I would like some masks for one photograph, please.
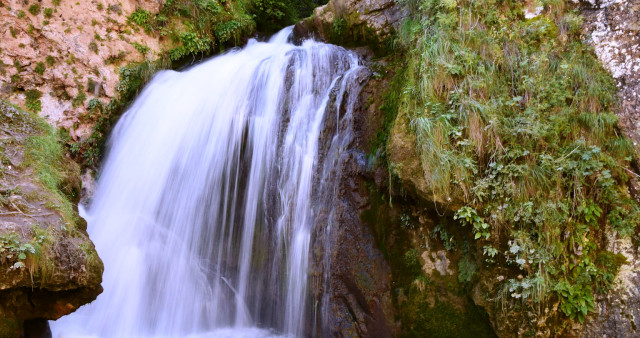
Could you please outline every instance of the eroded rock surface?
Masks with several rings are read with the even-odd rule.
[[[0,97],[26,107],[26,90],[38,90],[41,94],[41,115],[53,124],[68,130],[74,140],[86,138],[90,134],[92,125],[85,116],[89,114],[87,104],[94,97],[106,102],[117,94],[116,86],[119,80],[118,67],[128,62],[153,58],[160,49],[159,39],[151,37],[133,25],[127,25],[127,17],[138,8],[146,9],[152,13],[158,12],[163,1],[157,0],[123,0],[62,1],[56,6],[52,0],[33,1],[13,0],[2,0],[0,4],[0,49]],[[144,56],[135,46],[145,46],[149,49]]]
[[[619,125],[625,136],[633,140],[636,150],[640,152],[640,0],[580,0],[579,4],[585,20],[584,29],[587,40],[594,48],[596,54],[606,69],[610,71],[618,87],[619,108],[616,114],[620,117]],[[597,300],[597,313],[588,317],[585,326],[575,331],[576,335],[587,337],[603,336],[608,337],[620,337],[637,336],[640,323],[640,265],[639,248],[635,242],[629,239],[620,239],[611,233],[607,236],[608,250],[624,254],[628,263],[623,265],[617,276],[614,289],[606,295],[599,296]]]
[[[57,319],[76,310],[80,306],[94,300],[102,291],[101,285],[103,266],[86,232],[86,223],[79,217],[75,208],[80,191],[79,166],[63,156],[61,151],[56,151],[57,141],[51,127],[36,117],[0,101],[0,226],[0,337],[20,336],[23,332],[23,322],[33,319]]]
[[[594,50],[606,69],[610,71],[615,79],[619,89],[620,109],[616,112],[620,119],[620,126],[624,134],[633,140],[637,150],[640,151],[640,0],[581,0],[580,5],[585,21],[584,29],[589,43],[594,46]]]

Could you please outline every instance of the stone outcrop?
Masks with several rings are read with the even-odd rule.
[[[576,330],[576,336],[586,337],[630,337],[639,335],[640,319],[640,265],[639,246],[630,239],[617,239],[612,233],[607,235],[609,244],[608,250],[617,253],[622,253],[627,259],[627,264],[622,265],[615,282],[614,289],[605,295],[600,295],[596,298],[597,306],[597,312],[588,317],[583,327]]]
[[[618,89],[619,109],[615,112],[619,117],[619,126],[626,137],[632,140],[636,149],[640,154],[640,1],[636,0],[573,0],[578,3],[585,21],[583,27],[587,42],[593,46],[596,54],[604,66],[614,77]],[[609,251],[624,254],[628,263],[623,265],[617,276],[614,289],[606,295],[600,295],[597,299],[597,313],[588,317],[584,326],[575,330],[575,334],[584,337],[602,336],[607,337],[618,337],[637,336],[640,325],[640,257],[637,242],[630,239],[618,239],[614,233],[609,233],[606,240]]]
[[[73,140],[80,140],[90,135],[92,124],[89,120],[87,104],[93,97],[105,102],[117,95],[116,86],[119,80],[118,67],[129,62],[155,58],[155,54],[161,49],[159,39],[146,34],[137,27],[127,22],[127,17],[139,7],[154,13],[158,12],[163,1],[157,0],[128,0],[58,1],[56,6],[53,0],[32,1],[14,0],[1,0],[0,5],[0,24],[2,28],[0,35],[0,97],[26,107],[26,90],[38,90],[41,94],[41,115],[56,126],[68,130]],[[149,48],[144,55],[139,50],[141,45]]]
[[[417,140],[415,135],[410,129],[409,122],[406,116],[400,115],[396,119],[392,128],[387,145],[387,151],[390,169],[399,179],[404,189],[423,202],[431,204],[435,203],[434,206],[442,212],[447,211],[455,212],[463,205],[461,191],[454,191],[447,195],[436,194],[431,187],[427,179],[417,152]]]
[[[311,17],[295,25],[294,33],[298,38],[311,36],[321,40],[349,47],[368,46],[375,51],[387,48],[384,44],[399,29],[399,25],[406,16],[408,12],[406,8],[397,4],[396,0],[330,0],[326,5],[316,8]]]
[[[102,291],[101,285],[103,266],[86,231],[86,223],[78,215],[76,207],[80,191],[79,166],[69,159],[64,157],[54,132],[45,122],[0,100],[0,223],[0,336],[5,337],[19,336],[39,325],[46,319],[54,320],[75,310],[80,306],[94,300]]]
[[[619,124],[625,136],[633,140],[636,150],[640,152],[640,0],[573,0],[580,3],[581,11],[585,19],[584,29],[588,44],[593,45],[595,52],[605,68],[609,70],[616,81],[619,91],[620,109],[616,113],[620,117]]]

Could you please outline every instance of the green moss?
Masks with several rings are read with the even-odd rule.
[[[403,68],[395,68],[399,69],[391,83],[388,90],[384,94],[384,103],[381,107],[381,109],[384,114],[384,120],[382,128],[376,133],[376,140],[373,147],[375,149],[381,149],[386,153],[386,146],[391,129],[398,113],[399,102],[404,73]],[[395,62],[392,64],[396,65]]]
[[[44,73],[46,69],[44,63],[39,61],[34,69],[35,72],[42,76]]]
[[[401,308],[401,314],[403,317],[403,332],[399,337],[493,337],[497,337],[489,325],[489,319],[487,314],[480,309],[474,306],[468,306],[463,309],[458,308],[446,301],[439,301],[436,296],[434,304],[430,304],[429,300],[424,298],[423,294],[416,290],[413,290]]]
[[[23,329],[22,322],[14,319],[3,319],[3,317],[0,321],[0,337],[19,337]]]
[[[41,111],[41,103],[40,98],[42,97],[42,93],[38,90],[37,89],[33,89],[31,90],[27,90],[25,93],[25,104],[27,108],[28,109],[33,112],[36,113]]]

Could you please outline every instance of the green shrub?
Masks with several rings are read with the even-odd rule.
[[[38,62],[35,68],[34,69],[35,72],[42,76],[43,75],[45,70],[45,66],[43,62]]]
[[[83,105],[87,97],[86,96],[82,89],[79,89],[79,91],[75,98],[72,101],[72,106],[75,108]]]
[[[98,47],[96,41],[91,41],[88,46],[88,49],[96,54],[98,54]]]
[[[28,9],[28,10],[31,14],[35,16],[41,13],[41,8],[39,4],[32,4]]]
[[[28,110],[29,110],[36,113],[41,111],[41,103],[40,98],[42,97],[42,93],[38,90],[34,89],[30,90],[27,90],[25,93],[26,101],[25,99],[25,104]]]
[[[144,26],[147,25],[152,17],[151,13],[143,9],[136,9],[128,18],[128,20],[140,26]]]
[[[46,63],[51,67],[52,66],[55,64],[55,60],[51,55],[47,55],[45,58]]]
[[[147,54],[150,50],[151,49],[147,46],[136,42],[133,42],[132,44],[143,56]]]
[[[44,11],[44,17],[47,18],[51,18],[53,14],[53,9],[51,8],[45,8]]]

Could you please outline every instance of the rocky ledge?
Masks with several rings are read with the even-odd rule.
[[[54,320],[74,311],[80,306],[94,300],[102,291],[101,285],[103,265],[86,231],[86,222],[79,217],[76,207],[80,190],[79,166],[64,156],[56,133],[44,120],[0,101],[0,311],[0,337],[22,336],[35,326],[43,326],[47,329],[45,320]]]
[[[295,38],[311,37],[347,47],[353,47],[366,45],[379,54],[384,54],[393,35],[398,30],[402,20],[408,15],[407,7],[398,4],[396,0],[330,0],[326,5],[316,8],[311,17],[297,24],[294,31]]]

